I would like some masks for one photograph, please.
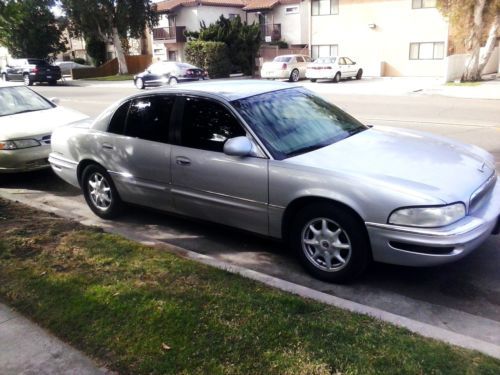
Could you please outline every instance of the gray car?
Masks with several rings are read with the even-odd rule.
[[[305,89],[282,83],[259,81],[194,83],[131,96],[111,106],[94,121],[58,129],[53,133],[50,160],[54,172],[71,184],[81,187],[88,204],[97,215],[106,219],[115,217],[127,202],[216,222],[287,241],[306,269],[318,278],[336,282],[351,280],[363,272],[371,261],[414,266],[438,265],[460,259],[475,249],[493,233],[499,232],[500,188],[492,156],[482,149],[436,136],[407,130],[366,126],[338,108]]]

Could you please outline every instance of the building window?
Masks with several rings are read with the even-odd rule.
[[[444,42],[424,42],[422,43],[410,43],[410,49],[409,56],[410,60],[425,60],[444,59]]]
[[[338,45],[334,44],[336,45],[313,45],[312,48],[312,60],[322,57],[338,56]]]
[[[312,0],[312,14],[313,16],[324,15],[334,15],[339,14],[339,0]]]
[[[295,14],[299,13],[299,6],[290,6],[285,8],[285,14]]]
[[[436,8],[436,0],[412,0],[412,7],[413,9],[430,8]]]

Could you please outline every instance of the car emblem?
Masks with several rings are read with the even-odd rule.
[[[482,173],[484,173],[485,162],[483,162],[481,166],[481,167],[478,168],[478,171]]]

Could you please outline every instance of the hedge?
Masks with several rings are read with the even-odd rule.
[[[203,41],[188,41],[185,51],[186,60],[190,63],[196,66],[207,70],[210,77],[213,78],[220,78],[229,77],[231,66],[230,58],[229,60],[227,47],[223,42]]]

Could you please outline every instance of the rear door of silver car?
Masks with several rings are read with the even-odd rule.
[[[224,143],[230,138],[248,135],[228,106],[213,100],[201,97],[186,96],[178,104],[182,114],[175,132],[175,144],[172,148],[172,194],[175,208],[179,213],[229,225],[264,234],[268,234],[268,158],[256,156],[242,157],[226,155],[223,151]]]

